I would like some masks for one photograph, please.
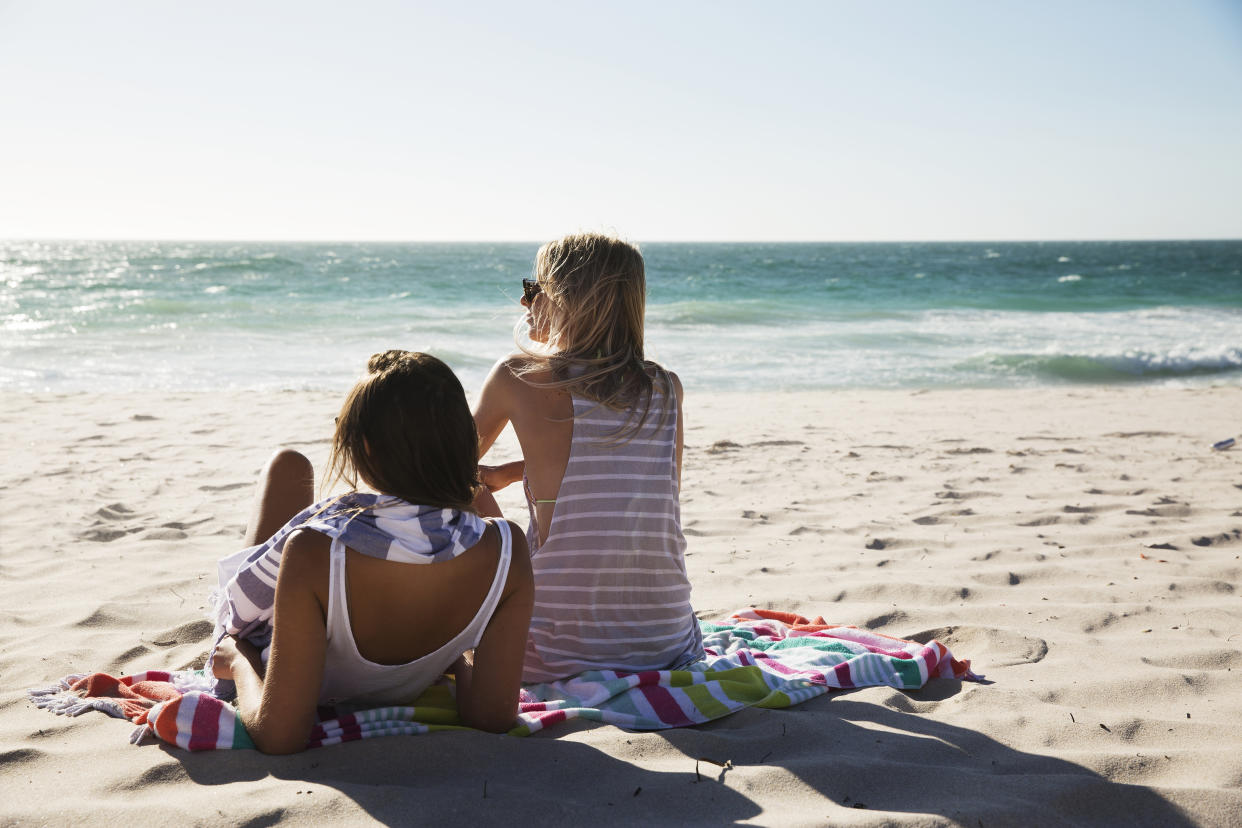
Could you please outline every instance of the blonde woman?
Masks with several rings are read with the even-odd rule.
[[[702,636],[690,602],[678,497],[683,443],[682,388],[677,376],[644,357],[645,270],[642,256],[634,245],[600,234],[576,234],[545,244],[537,254],[534,279],[522,280],[531,346],[498,362],[486,380],[474,412],[482,457],[508,422],[513,424],[524,460],[482,469],[483,481],[491,491],[522,481],[531,516],[527,534],[535,582],[535,603],[523,668],[523,682],[545,682],[593,669],[633,671],[679,667],[702,657]],[[483,494],[479,511],[499,515],[493,498]]]

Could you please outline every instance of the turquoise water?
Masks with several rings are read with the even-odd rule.
[[[1040,386],[1070,383],[1242,384],[1242,241],[1209,242],[874,243],[860,244],[648,244],[648,350],[695,390]],[[75,242],[0,242],[0,390],[70,390],[340,388],[352,381],[371,352],[395,347],[435,352],[459,371],[468,390],[478,388],[492,362],[513,349],[521,277],[529,276],[537,244],[483,244]]]

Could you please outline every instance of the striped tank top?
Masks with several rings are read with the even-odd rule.
[[[573,443],[544,544],[539,545],[534,503],[527,494],[531,515],[528,537],[535,585],[535,603],[523,668],[523,682],[548,682],[588,670],[634,671],[680,667],[703,657],[701,633],[690,603],[690,587],[684,563],[685,539],[681,529],[675,459],[677,404],[656,388],[646,421],[639,431],[617,432],[626,425],[627,415],[574,395]]]

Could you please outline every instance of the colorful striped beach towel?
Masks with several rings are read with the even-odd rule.
[[[976,680],[968,661],[958,661],[940,642],[919,643],[777,611],[744,609],[723,623],[701,622],[707,657],[685,669],[635,672],[589,671],[562,681],[525,686],[520,692],[518,721],[509,734],[521,737],[571,719],[597,721],[635,730],[656,730],[704,723],[748,707],[785,708],[835,689],[885,685],[904,690],[919,689],[931,678]],[[149,671],[118,679],[102,674],[68,676],[55,686],[28,691],[38,706],[72,716],[94,709],[139,723],[131,742],[151,736],[189,750],[254,748],[231,705],[209,694],[210,680],[202,671]],[[421,734],[438,730],[462,729],[450,683],[430,687],[409,705],[355,710],[322,710],[307,747],[315,747],[377,736]]]

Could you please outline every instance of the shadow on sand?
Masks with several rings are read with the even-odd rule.
[[[859,700],[855,691],[834,694],[786,711],[746,710],[704,726],[651,733],[625,733],[589,723],[574,723],[524,739],[470,732],[367,740],[286,757],[270,757],[248,751],[195,754],[164,748],[196,783],[210,786],[267,779],[301,782],[321,797],[312,807],[312,795],[277,785],[264,799],[289,803],[245,810],[252,827],[317,814],[340,820],[363,815],[341,801],[324,811],[324,787],[336,790],[368,817],[386,824],[449,820],[462,823],[563,825],[641,823],[722,825],[752,820],[769,825],[781,817],[763,808],[791,786],[790,775],[822,796],[822,807],[813,813],[798,805],[798,824],[856,821],[978,825],[1080,824],[1177,826],[1195,824],[1184,812],[1148,788],[1112,782],[1082,766],[1057,758],[1015,750],[983,734],[909,711],[920,703],[942,701],[963,691],[959,682],[934,682],[922,691]]]

